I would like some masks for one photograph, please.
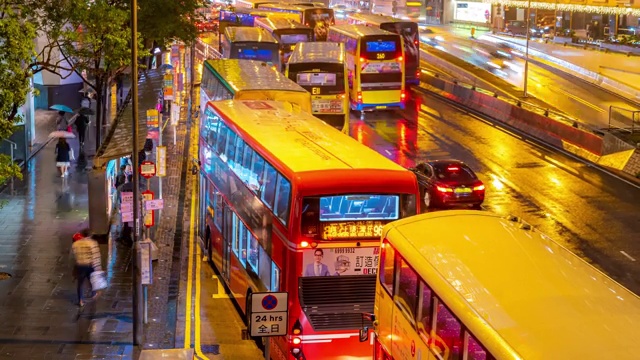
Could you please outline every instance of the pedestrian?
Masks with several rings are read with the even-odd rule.
[[[82,238],[74,241],[71,248],[74,261],[74,268],[73,275],[77,282],[77,288],[78,304],[81,308],[85,303],[83,296],[83,287],[86,280],[88,280],[91,285],[91,274],[95,271],[102,271],[100,250],[97,242],[90,237],[89,229],[83,229],[81,232]],[[92,288],[92,300],[99,294]]]
[[[65,177],[68,173],[68,169],[70,165],[71,160],[75,159],[74,155],[73,150],[69,144],[67,143],[65,138],[59,138],[58,142],[55,149],[56,161],[56,165],[60,171],[61,177]]]
[[[78,138],[80,143],[80,146],[83,146],[85,141],[86,129],[89,123],[89,121],[88,117],[82,114],[80,114],[77,118],[75,122],[76,129],[78,134]]]
[[[66,118],[65,113],[64,111],[58,111],[58,114],[56,118],[56,122],[57,130],[64,131],[69,131],[70,133],[70,127]]]
[[[133,192],[133,181],[132,183],[133,175],[131,174],[127,174],[125,179],[125,183],[119,186],[117,191],[118,197],[117,203],[119,208],[121,208],[122,200],[122,192]],[[132,230],[128,222],[124,222],[121,220],[122,227],[120,233],[119,240],[123,243],[129,246],[133,246]]]
[[[120,170],[116,176],[115,183],[114,185],[116,189],[118,189],[120,185],[124,184],[126,181],[126,172],[127,166],[126,164],[122,164],[121,166],[120,164]]]

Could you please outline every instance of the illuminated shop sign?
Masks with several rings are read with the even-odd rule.
[[[382,221],[355,221],[353,222],[327,222],[322,224],[322,239],[345,239],[368,238],[380,238],[384,224]]]

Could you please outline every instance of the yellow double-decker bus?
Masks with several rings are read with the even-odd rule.
[[[341,25],[329,27],[328,41],[345,43],[347,59],[351,109],[359,111],[393,108],[399,108],[404,109],[406,97],[404,75],[405,70],[403,40],[400,35],[383,30],[379,28],[362,25]]]
[[[394,222],[384,227],[374,310],[375,359],[439,359],[454,360],[535,359],[617,359],[638,359],[640,352],[640,298],[562,246],[515,217],[503,217],[481,211],[460,210],[424,214]],[[368,337],[364,328],[361,332],[361,341]]]
[[[349,134],[349,108],[346,58],[344,44],[331,42],[307,42],[297,44],[287,64],[285,73],[288,78],[304,88],[311,93],[312,114],[346,134]]]

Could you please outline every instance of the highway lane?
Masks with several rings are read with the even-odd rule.
[[[622,98],[591,84],[578,80],[574,77],[560,70],[555,69],[550,70],[529,62],[528,93],[571,116],[581,120],[585,124],[601,129],[609,127],[609,106],[615,106],[636,111],[640,110],[638,106]],[[439,43],[444,50],[459,58],[482,68],[490,70],[510,83],[520,88],[524,87],[524,59],[518,58],[512,61],[515,70],[508,68],[494,69],[487,64],[487,58],[480,56],[474,48],[478,41],[452,35],[448,33],[440,33],[445,40]],[[630,127],[630,121],[621,116],[615,116],[611,124],[618,127]]]
[[[640,244],[636,241],[640,236],[640,189],[619,180],[572,158],[524,140],[506,130],[466,114],[434,98],[420,95],[416,97],[417,102],[401,113],[387,112],[367,114],[364,121],[352,117],[352,136],[361,142],[370,146],[389,158],[404,166],[412,166],[415,162],[430,159],[456,158],[464,161],[477,171],[480,178],[488,186],[484,209],[500,214],[518,216],[592,263],[636,293],[640,295]]]

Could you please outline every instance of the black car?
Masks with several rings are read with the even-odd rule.
[[[484,201],[485,191],[485,187],[483,183],[469,167],[461,161],[455,160],[434,160],[418,164],[415,168],[409,168],[416,174],[419,185],[422,199],[427,208],[439,206],[444,207],[455,205],[470,205],[475,208],[479,208]]]

